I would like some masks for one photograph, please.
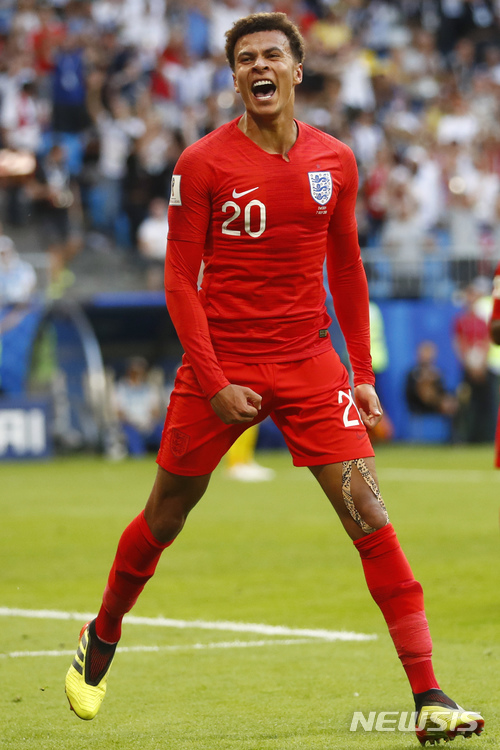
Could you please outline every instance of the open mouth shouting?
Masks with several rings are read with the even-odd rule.
[[[268,100],[272,98],[276,90],[276,86],[271,80],[267,79],[261,79],[253,83],[251,90],[254,97],[260,101]]]

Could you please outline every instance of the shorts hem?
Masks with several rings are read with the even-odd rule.
[[[292,456],[293,465],[298,468],[305,467],[321,466],[330,464],[341,463],[345,461],[354,460],[361,458],[374,457],[376,453],[371,449],[361,451],[357,451],[353,454],[338,456],[327,455],[325,456],[310,458],[299,458],[297,459]]]
[[[170,467],[166,465],[166,462],[162,462],[158,456],[156,462],[161,468],[170,473],[178,476],[195,477],[204,476],[208,474],[212,474],[217,467],[219,462],[212,468],[205,471],[194,470],[187,468],[175,466],[176,467]]]

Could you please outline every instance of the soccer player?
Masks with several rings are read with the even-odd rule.
[[[378,486],[373,451],[367,432],[382,416],[370,360],[368,289],[358,243],[355,215],[357,172],[352,150],[336,139],[294,119],[294,91],[302,80],[304,48],[300,32],[282,13],[261,13],[239,19],[227,33],[226,54],[246,112],[186,149],[175,167],[172,184],[165,277],[168,309],[185,351],[170,402],[158,457],[158,474],[144,511],[125,529],[119,543],[97,618],[83,627],[77,653],[66,677],[66,691],[71,707],[81,719],[94,718],[104,696],[109,669],[121,631],[121,622],[153,574],[161,554],[178,536],[188,515],[206,491],[211,474],[232,443],[249,426],[270,415],[282,431],[296,466],[307,466],[319,482],[360,555],[369,590],[382,611],[413,692],[418,713],[420,741],[451,737],[456,724],[480,733],[484,723],[480,714],[464,711],[441,691],[432,668],[431,643],[420,584],[415,580],[389,520]],[[346,372],[329,340],[323,276],[325,255],[335,309],[346,340],[354,376],[354,395]],[[442,717],[441,731],[429,732],[431,713]],[[204,271],[200,292],[196,281],[202,260]]]
[[[490,333],[493,343],[500,345],[500,262],[495,271],[493,285],[493,309],[490,324]],[[495,466],[500,469],[500,408],[498,412],[495,440]]]

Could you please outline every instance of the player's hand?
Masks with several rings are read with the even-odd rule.
[[[369,384],[362,384],[355,387],[354,392],[356,402],[363,422],[367,429],[371,429],[379,423],[383,414],[382,408],[378,397],[374,387]]]
[[[261,407],[262,397],[251,389],[247,387],[230,384],[217,393],[210,401],[212,407],[219,418],[226,424],[235,424],[249,422],[253,420],[258,414]]]

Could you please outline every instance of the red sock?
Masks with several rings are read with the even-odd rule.
[[[434,688],[439,688],[432,666],[432,643],[424,608],[422,587],[414,578],[411,568],[401,548],[395,532],[391,524],[386,526],[354,542],[360,554],[367,584],[373,598],[380,608],[388,625],[389,631],[414,693],[419,693]]]
[[[116,643],[121,637],[121,624],[123,617],[134,605],[145,585],[154,573],[162,551],[172,543],[162,544],[152,535],[142,511],[129,525],[122,534],[104,593],[102,606],[96,620],[96,632],[99,638],[109,643]]]

